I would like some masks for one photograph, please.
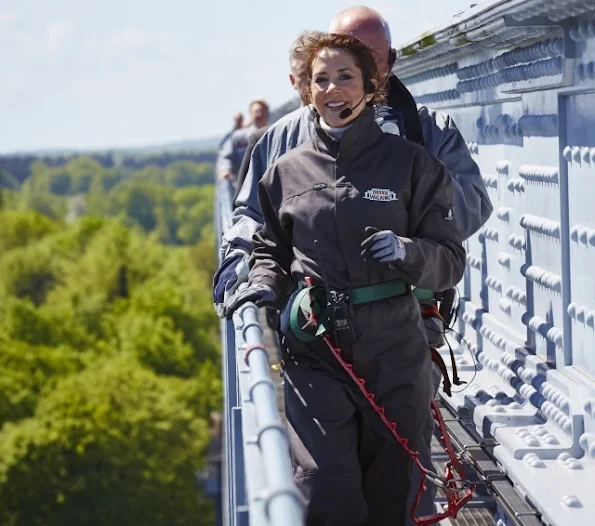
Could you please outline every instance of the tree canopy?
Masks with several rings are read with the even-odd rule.
[[[30,163],[31,173],[21,185],[13,178],[0,192],[0,363],[3,373],[0,379],[0,523],[4,526],[116,526],[123,525],[178,526],[211,524],[212,512],[196,484],[195,473],[204,468],[210,414],[221,407],[222,388],[220,374],[218,322],[212,307],[211,281],[216,263],[213,229],[213,166],[186,160],[136,167],[104,166],[92,158],[78,157],[55,167],[40,161]]]

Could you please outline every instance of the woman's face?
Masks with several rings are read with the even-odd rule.
[[[363,78],[361,70],[357,67],[351,54],[341,49],[331,48],[324,48],[312,62],[312,78],[311,85],[312,103],[325,122],[329,125],[335,127],[343,126],[352,121],[361,113],[366,106],[366,99],[373,96],[368,94],[362,101],[364,94]],[[341,119],[339,115],[345,108],[352,108],[352,113],[345,119]]]

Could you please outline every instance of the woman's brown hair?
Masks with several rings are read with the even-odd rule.
[[[307,37],[302,39],[302,45],[299,53],[304,57],[306,64],[306,70],[310,84],[308,87],[306,95],[309,103],[311,100],[311,95],[312,69],[313,63],[322,50],[331,48],[343,50],[347,52],[353,57],[355,64],[361,72],[364,82],[364,90],[366,86],[366,81],[374,80],[376,88],[373,97],[366,105],[370,106],[384,102],[384,90],[379,88],[380,84],[380,77],[374,56],[374,52],[359,40],[348,35],[326,34],[315,38]]]

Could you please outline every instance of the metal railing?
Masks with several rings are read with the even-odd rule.
[[[258,319],[258,308],[252,303],[246,303],[234,315],[233,320],[221,320],[224,404],[223,459],[222,479],[223,507],[222,513],[224,526],[300,526],[304,524],[304,502],[294,483],[286,431],[277,407],[275,385],[270,375],[269,354],[263,343],[264,330]],[[232,225],[232,210],[233,188],[229,180],[217,183],[215,206],[215,222],[217,238],[220,242],[223,233]]]

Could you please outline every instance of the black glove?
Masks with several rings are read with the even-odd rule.
[[[405,247],[400,238],[390,230],[386,230],[380,231],[374,227],[369,226],[364,230],[369,237],[364,240],[361,245],[362,249],[361,255],[366,259],[371,258],[379,262],[389,264],[404,259],[406,255]]]
[[[233,312],[237,310],[242,304],[249,302],[253,302],[256,306],[260,307],[265,305],[274,303],[276,297],[272,288],[266,285],[261,285],[255,284],[239,290],[229,297],[227,299],[224,304],[223,311],[223,315],[228,318],[232,317]]]
[[[222,262],[213,279],[213,297],[216,313],[220,318],[225,317],[223,313],[225,300],[232,295],[236,291],[240,284],[247,281],[249,269],[248,262],[249,255],[241,250],[236,250],[229,253]]]

